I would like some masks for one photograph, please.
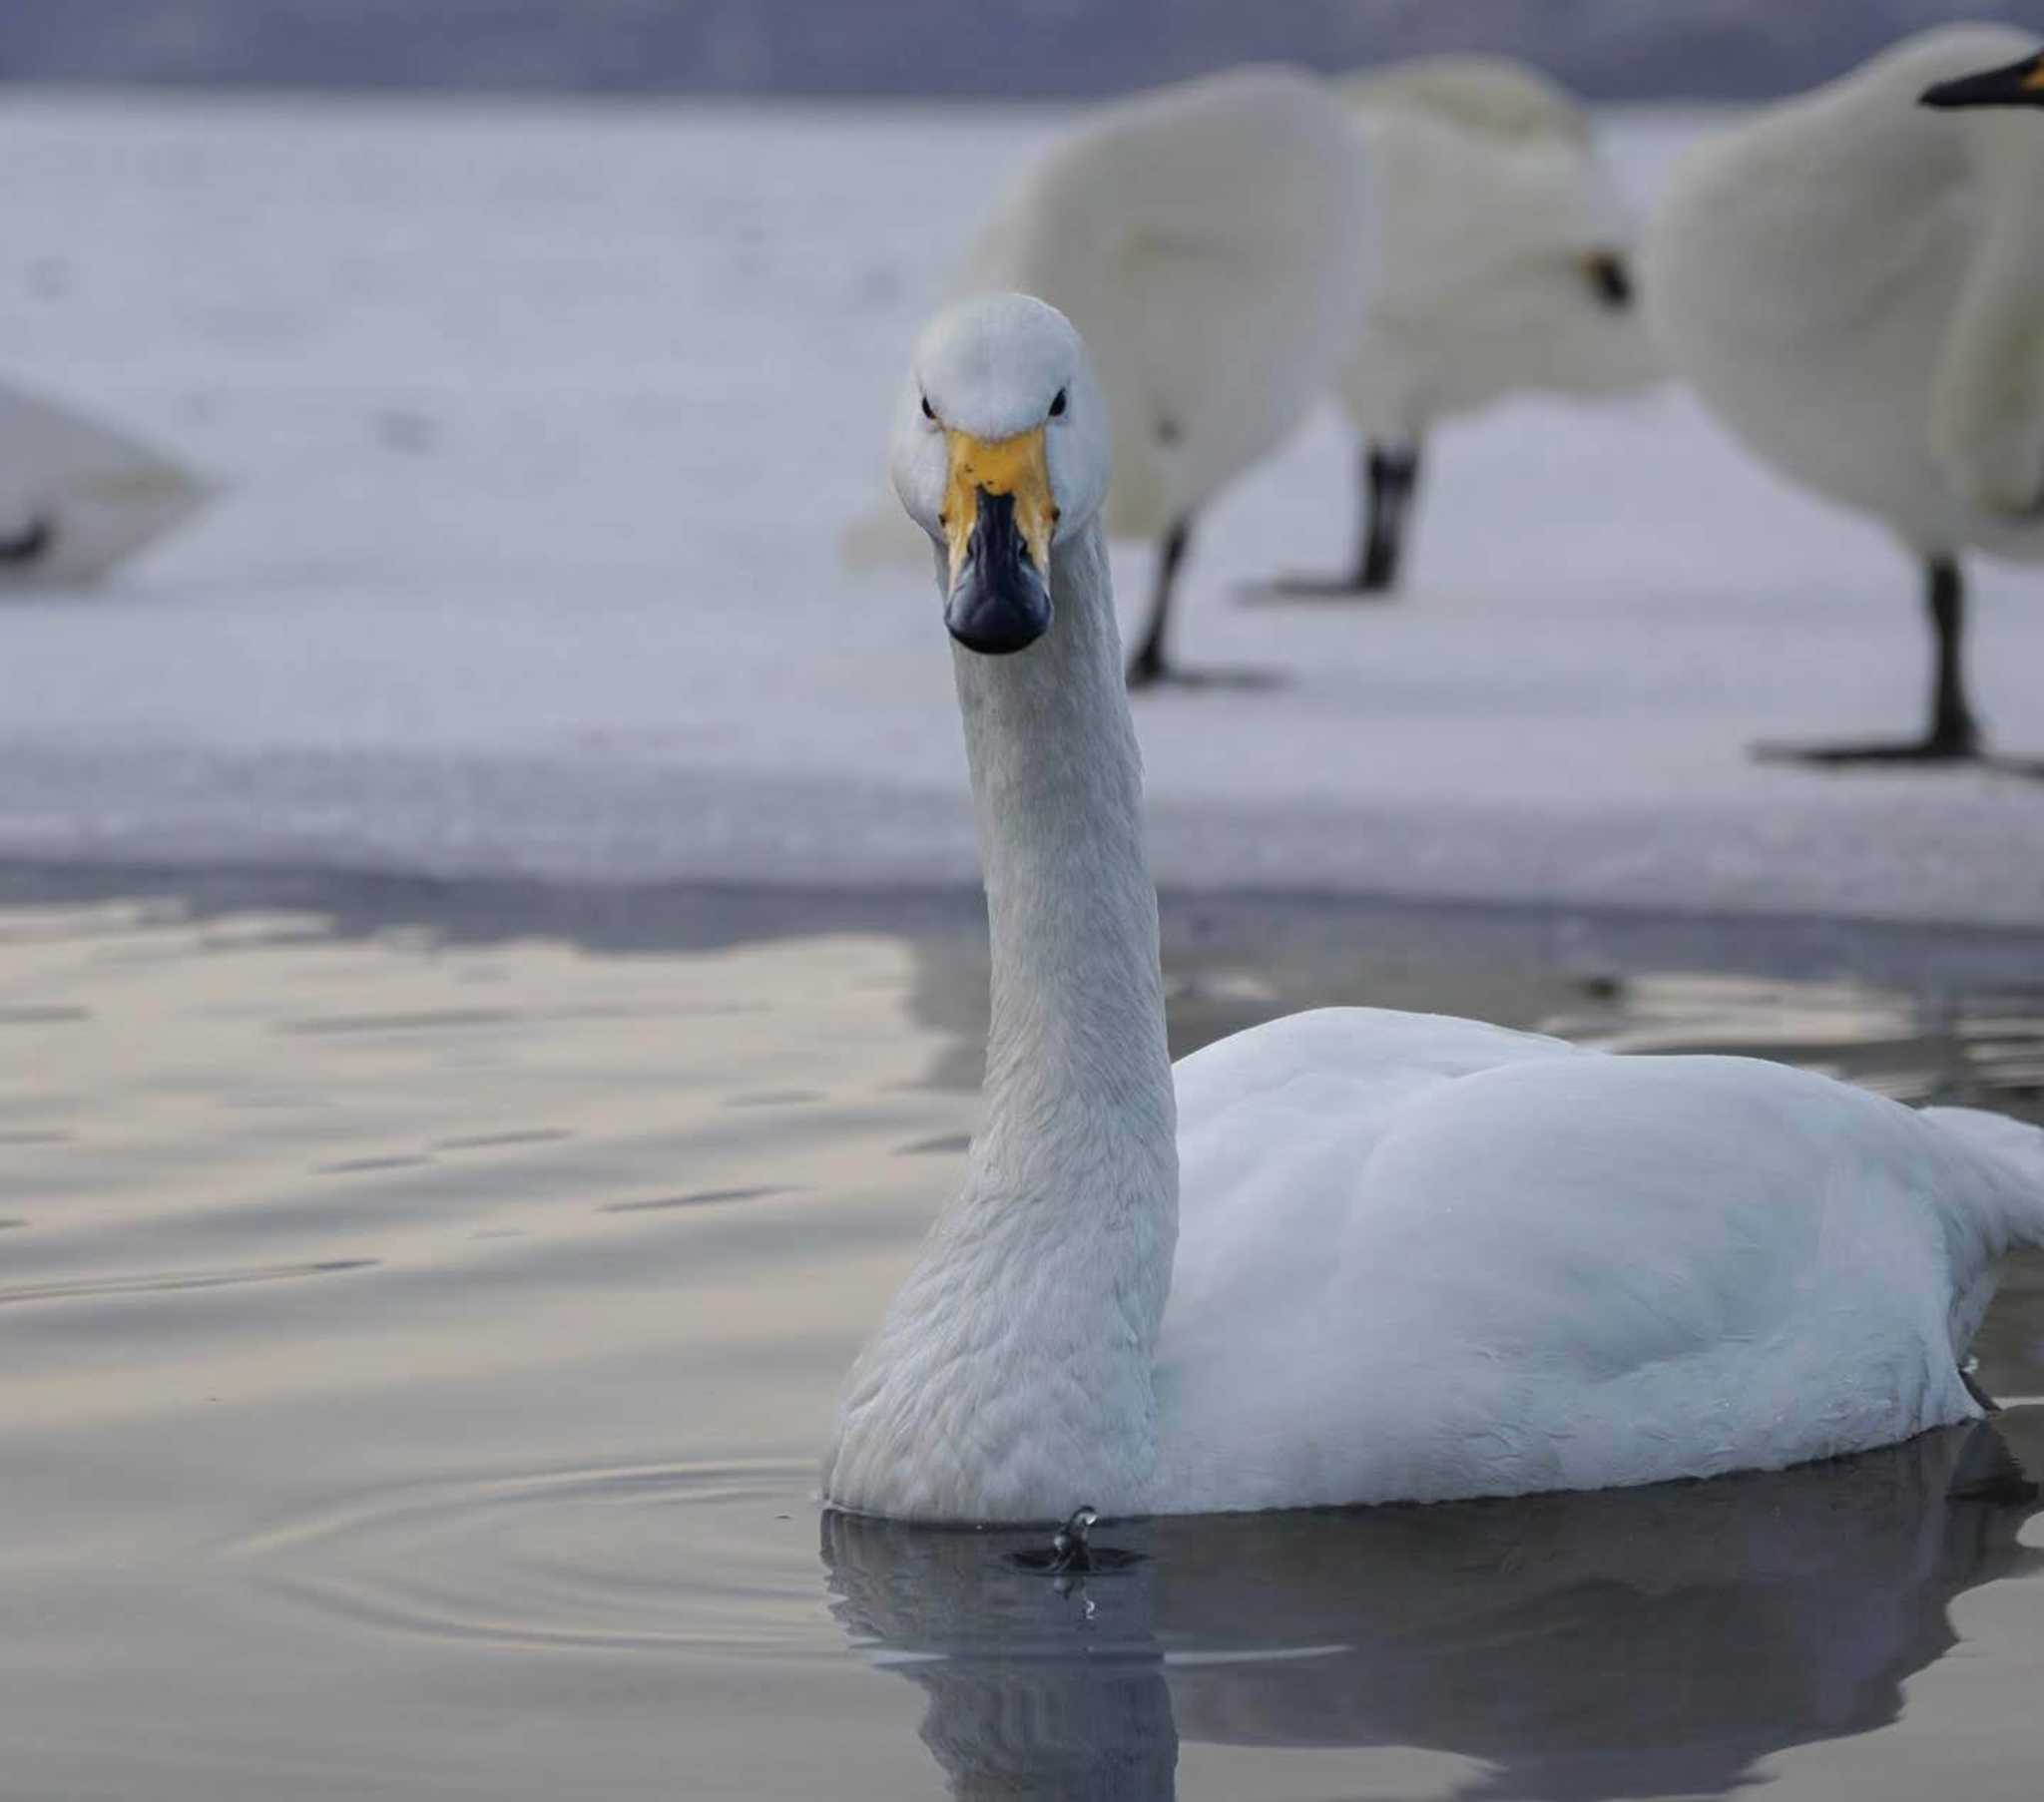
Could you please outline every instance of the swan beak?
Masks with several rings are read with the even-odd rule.
[[[1921,95],[1921,103],[1932,108],[1945,109],[2000,106],[2044,106],[2044,53],[2002,68],[1934,85]]]
[[[1053,613],[1048,578],[1057,511],[1051,497],[1044,429],[1040,428],[991,443],[954,430],[946,433],[949,462],[944,510],[940,518],[948,548],[947,628],[957,644],[982,655],[1006,655],[1026,649],[1049,629]]]

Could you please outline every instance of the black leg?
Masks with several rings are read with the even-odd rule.
[[[1349,573],[1338,577],[1286,576],[1246,598],[1303,598],[1347,601],[1363,595],[1384,596],[1396,588],[1410,514],[1421,468],[1421,450],[1417,444],[1385,445],[1371,441],[1359,447],[1357,476],[1361,496],[1356,556]]]
[[[1962,571],[1952,558],[1935,558],[1925,564],[1926,606],[1935,642],[1928,727],[1923,736],[1913,739],[1810,746],[1758,746],[1757,754],[1771,759],[1804,761],[1824,765],[1863,763],[1954,762],[1983,760],[1982,731],[1967,699],[1963,670],[1964,590]],[[2022,765],[2009,763],[1998,766],[2036,774]]]
[[[1128,685],[1133,688],[1149,685],[1164,677],[1167,672],[1164,650],[1171,603],[1177,576],[1190,542],[1191,520],[1180,520],[1169,529],[1161,543],[1156,570],[1150,616],[1140,644],[1128,671]]]
[[[1385,448],[1371,443],[1365,450],[1366,526],[1357,561],[1354,586],[1361,593],[1384,593],[1396,588],[1408,518],[1420,471],[1420,451],[1416,445]]]
[[[1963,666],[1964,596],[1963,576],[1957,562],[1947,558],[1932,561],[1926,568],[1926,600],[1936,642],[1930,727],[1925,742],[1932,755],[1970,759],[1979,753],[1981,734],[1966,697]]]

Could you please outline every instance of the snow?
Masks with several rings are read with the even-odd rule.
[[[978,216],[964,208],[1058,128],[1056,111],[15,95],[0,110],[10,228],[0,246],[0,373],[154,438],[230,488],[209,516],[95,593],[30,595],[0,605],[0,856],[38,860],[271,864],[612,881],[702,877],[869,885],[969,881],[976,870],[941,610],[926,565],[848,573],[836,538],[876,498],[887,405],[907,343]],[[2013,924],[2044,918],[2044,786],[1993,771],[1829,772],[1753,762],[1751,740],[1895,734],[1919,723],[1929,662],[1913,570],[1873,527],[1791,492],[1737,451],[1683,395],[1611,405],[1518,404],[1439,435],[1426,477],[1410,592],[1393,606],[1242,606],[1241,584],[1345,559],[1352,529],[1349,445],[1327,414],[1201,522],[1178,644],[1187,665],[1271,678],[1140,698],[1160,879],[1173,886],[1567,901]],[[1973,668],[1980,707],[2003,748],[2044,756],[2044,623],[2036,571],[1977,566]],[[1621,173],[1644,196],[1699,117],[1645,112],[1610,122]],[[1147,551],[1117,554],[1126,620],[1142,602]]]

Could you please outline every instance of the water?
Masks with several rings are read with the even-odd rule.
[[[5,1448],[0,1797],[1197,1797],[1711,1796],[1766,1777],[1799,1797],[2032,1796],[2043,1750],[2044,1588],[2030,1507],[1947,1500],[2007,1450],[2044,1473],[2044,1265],[2018,1268],[1981,1341],[1981,1380],[2010,1405],[1992,1436],[1958,1431],[1817,1470],[1629,1494],[1097,1530],[1142,1563],[1075,1581],[1014,1568],[1036,1536],[933,1533],[818,1517],[812,1473],[838,1376],[958,1171],[975,1114],[985,957],[965,903],[694,893],[625,900],[401,885],[0,880],[0,1429]],[[1906,1099],[1965,1098],[2044,1118],[2044,1002],[2001,946],[1656,924],[1213,904],[1168,916],[1177,1049],[1312,1000],[1437,1005],[1646,1049],[1754,1049],[1834,1070]]]

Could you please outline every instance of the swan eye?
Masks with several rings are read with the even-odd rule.
[[[1635,296],[1634,283],[1625,259],[1613,252],[1595,252],[1583,258],[1584,272],[1600,302],[1614,310],[1629,307]]]
[[[1049,409],[1050,416],[1054,418],[1063,416],[1067,408],[1067,390],[1061,388],[1053,399]]]
[[[925,394],[920,401],[922,415],[925,419],[934,421],[936,416]]]

